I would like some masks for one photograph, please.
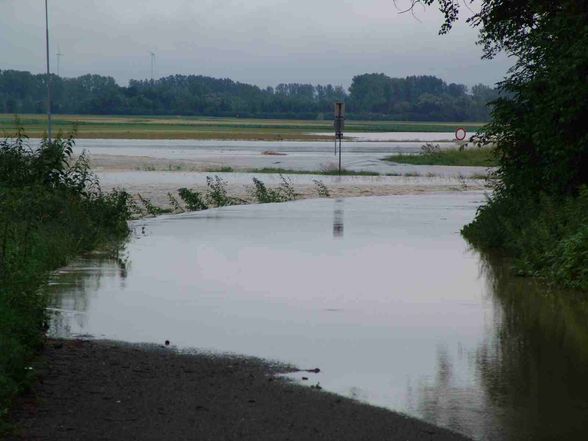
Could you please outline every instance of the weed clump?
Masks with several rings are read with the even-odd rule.
[[[190,211],[198,211],[208,209],[208,206],[205,201],[203,197],[199,192],[187,189],[188,188],[180,188],[178,191],[179,196],[183,201],[186,207]]]
[[[252,192],[254,197],[258,203],[265,203],[280,202],[279,195],[277,191],[272,189],[268,189],[264,183],[258,179],[254,177],[253,179],[254,187]]]
[[[272,203],[292,201],[296,199],[297,195],[290,179],[286,178],[282,175],[280,175],[281,181],[280,185],[276,189],[269,188],[260,180],[254,177],[253,180],[254,186],[252,190],[252,197],[259,203]]]
[[[235,205],[239,202],[234,198],[229,196],[227,190],[227,182],[217,175],[213,177],[209,176],[206,177],[207,187],[206,200],[210,206],[220,207],[232,205]]]
[[[328,188],[322,181],[317,179],[313,179],[313,182],[315,186],[317,193],[320,198],[328,198],[331,196]]]

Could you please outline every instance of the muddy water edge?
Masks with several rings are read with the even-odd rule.
[[[182,216],[163,217],[135,225],[135,236],[126,247],[123,259],[114,260],[88,255],[56,274],[50,287],[54,299],[52,333],[56,337],[88,336],[134,342],[159,342],[168,337],[178,348],[245,354],[290,363],[301,367],[320,366],[321,371],[311,382],[338,394],[398,411],[479,439],[502,440],[543,439],[581,439],[588,431],[588,299],[583,294],[553,291],[534,280],[515,278],[502,260],[478,255],[460,237],[459,228],[472,219],[484,195],[467,192],[412,196],[313,201],[226,208]],[[293,381],[310,385],[304,373],[289,375]]]

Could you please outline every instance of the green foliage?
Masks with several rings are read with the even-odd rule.
[[[582,188],[577,196],[557,197],[543,194],[538,198],[518,198],[500,195],[490,200],[489,203],[479,209],[475,222],[465,227],[462,232],[469,241],[482,250],[503,252],[512,257],[515,269],[522,275],[540,276],[567,287],[588,290],[588,188]]]
[[[491,58],[502,50],[517,61],[508,76],[500,85],[501,95],[494,103],[491,123],[484,130],[480,142],[492,142],[496,145],[500,166],[500,187],[506,194],[544,192],[554,195],[575,194],[581,186],[588,184],[588,88],[585,83],[588,67],[588,9],[584,3],[576,0],[564,0],[556,2],[545,0],[485,0],[479,12],[467,20],[480,29],[480,42],[484,47],[484,57]],[[431,4],[437,1],[446,18],[446,24],[441,31],[447,31],[458,17],[461,5],[460,0],[423,0],[419,3]]]
[[[206,201],[208,202],[209,206],[219,207],[238,204],[238,202],[235,198],[228,196],[227,189],[227,182],[217,175],[213,177],[209,176],[206,177],[207,185]]]
[[[455,149],[448,149],[444,150],[433,148],[428,148],[417,155],[397,154],[386,157],[385,160],[393,162],[417,165],[437,165],[460,166],[476,166],[493,167],[498,165],[496,153],[493,149],[487,147],[475,148]]]
[[[41,289],[49,271],[65,264],[76,255],[99,245],[124,238],[128,233],[127,221],[130,217],[130,196],[121,190],[103,194],[83,155],[77,159],[72,157],[73,136],[48,142],[45,138],[37,149],[30,147],[23,132],[19,131],[14,139],[0,140],[0,420],[6,412],[12,399],[26,384],[33,374],[27,367],[36,349],[42,342],[42,329],[45,322],[45,297]]]
[[[489,117],[489,110],[488,103],[498,97],[498,93],[495,89],[482,85],[473,86],[471,95],[467,93],[467,86],[453,83],[449,84],[434,76],[411,76],[404,78],[392,78],[382,74],[364,74],[353,77],[348,100],[349,111],[353,113],[355,117],[366,119],[378,119],[378,115],[386,115],[387,118],[396,120],[433,121],[487,121]]]
[[[297,195],[290,180],[281,175],[280,176],[282,183],[276,189],[269,188],[260,180],[254,177],[253,180],[254,186],[252,190],[252,195],[258,203],[273,203],[290,201],[296,199]]]
[[[516,17],[511,10],[500,23],[494,21],[484,28],[483,35],[486,40],[493,39],[494,43],[487,41],[487,49],[490,54],[501,47],[520,58],[511,75],[502,85],[510,97],[497,100],[492,123],[485,129],[485,137],[496,140],[500,157],[500,174],[504,189],[511,193],[521,191],[543,191],[552,194],[576,194],[580,186],[588,184],[588,88],[585,83],[588,66],[588,10],[576,1],[559,1],[556,8],[552,2],[539,1],[524,5],[530,9],[524,11],[514,8],[524,15]],[[515,32],[507,28],[529,19],[534,21],[531,29],[520,29]],[[507,8],[501,4],[499,11],[507,14]],[[536,13],[541,19],[533,19]]]
[[[298,194],[296,193],[293,185],[291,179],[280,174],[281,182],[279,186],[278,191],[282,194],[284,201],[289,201],[297,199]]]
[[[315,120],[332,113],[334,101],[347,101],[348,118],[353,119],[440,121],[487,121],[488,115],[487,102],[497,96],[495,90],[483,85],[475,86],[469,94],[465,85],[447,84],[441,79],[430,76],[415,76],[404,78],[390,78],[382,74],[365,74],[354,77],[349,93],[340,86],[291,83],[279,85],[275,88],[263,88],[230,80],[191,75],[175,75],[155,80],[131,80],[127,87],[118,86],[113,78],[96,75],[86,75],[76,78],[63,78],[53,75],[51,79],[53,87],[53,107],[56,113],[83,114],[160,115],[192,115],[289,118]],[[0,113],[43,113],[45,75],[11,70],[0,71]]]
[[[186,207],[190,211],[198,211],[208,209],[208,206],[205,201],[203,196],[199,192],[187,189],[188,188],[180,188],[178,191],[179,196],[183,201]]]
[[[277,190],[272,189],[268,189],[263,182],[254,177],[253,180],[254,185],[252,193],[253,197],[257,200],[258,203],[266,203],[281,202],[281,196]]]
[[[588,184],[588,90],[585,83],[588,66],[588,9],[584,1],[564,0],[556,2],[545,0],[484,0],[479,12],[467,20],[480,29],[480,42],[484,47],[484,57],[491,58],[502,51],[517,61],[508,76],[500,85],[501,95],[493,104],[492,120],[479,137],[481,143],[495,144],[499,162],[498,179],[493,198],[480,211],[474,223],[464,229],[464,235],[482,248],[501,248],[513,256],[521,273],[541,275],[567,286],[588,289],[586,278],[586,243],[588,219],[585,188]],[[460,0],[423,0],[419,3],[431,4],[437,1],[446,19],[442,32],[447,32],[458,18],[461,4]]]
[[[209,168],[206,170],[207,172],[216,173],[231,173],[235,171],[232,166],[221,166],[219,167],[213,167]]]
[[[313,184],[314,182],[317,192],[318,196],[321,198],[328,198],[331,196],[328,188],[322,181],[317,179],[313,179]]]

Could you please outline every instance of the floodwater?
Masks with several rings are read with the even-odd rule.
[[[311,171],[336,168],[338,164],[334,143],[326,141],[277,141],[169,140],[79,139],[73,151],[78,154],[85,150],[93,158],[101,158],[99,165],[105,168],[118,162],[128,162],[129,157],[137,167],[141,167],[141,160],[157,160],[170,162],[179,161],[187,165],[196,165],[201,168],[226,166],[238,169],[271,168]],[[443,176],[461,175],[466,176],[483,174],[486,168],[476,167],[419,166],[397,164],[381,160],[387,156],[394,153],[415,154],[419,152],[426,139],[447,134],[411,133],[414,139],[393,141],[344,141],[342,145],[342,164],[345,169],[353,171],[370,171],[384,174],[389,173],[397,174],[414,173],[423,174],[430,173]],[[455,143],[447,140],[437,143],[443,148],[455,147]],[[405,136],[410,134],[399,134]]]
[[[363,142],[367,141],[374,142],[417,142],[421,143],[426,142],[444,143],[456,141],[455,137],[455,133],[451,132],[346,132],[344,136],[348,139],[354,141]],[[323,136],[332,136],[332,133],[323,132],[313,133],[313,134]]]
[[[51,333],[65,338],[82,335],[135,342],[162,342],[167,339],[179,348],[238,353],[291,363],[303,369],[321,368],[321,373],[292,375],[293,380],[307,385],[319,384],[326,390],[409,414],[482,440],[515,440],[582,439],[588,430],[588,299],[547,290],[526,279],[510,278],[502,267],[471,251],[458,232],[473,216],[485,197],[477,191],[424,195],[295,201],[290,203],[228,207],[134,223],[134,233],[118,260],[89,255],[55,274],[51,283],[53,319]]]

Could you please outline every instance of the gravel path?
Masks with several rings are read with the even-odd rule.
[[[40,381],[27,396],[22,398],[12,416],[18,432],[6,440],[196,440],[200,441],[237,440],[427,440],[467,440],[463,436],[392,412],[284,381],[274,375],[289,369],[253,359],[200,354],[184,355],[167,348],[102,341],[72,340],[49,340],[39,362]],[[307,375],[312,382],[312,372]]]

